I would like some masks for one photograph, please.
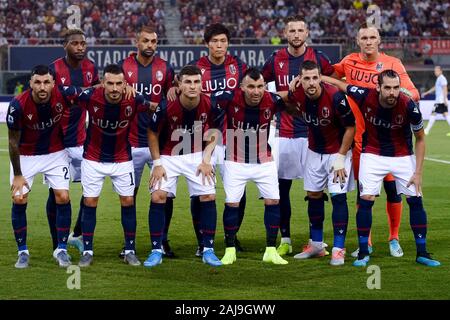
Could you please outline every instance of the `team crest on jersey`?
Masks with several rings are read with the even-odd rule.
[[[93,78],[92,74],[89,70],[86,74],[86,78],[89,84],[90,83],[91,83]]]
[[[382,62],[378,62],[376,65],[376,69],[379,73],[380,72],[383,70],[383,64]]]
[[[62,104],[58,102],[55,106],[55,108],[58,113],[62,112],[63,108]]]
[[[64,84],[66,79],[65,77],[61,77],[60,79],[61,79],[62,84]]]
[[[125,109],[125,114],[128,118],[129,117],[132,115],[132,111],[133,111],[131,106],[127,106]]]
[[[156,77],[157,81],[162,81],[163,79],[163,74],[159,69],[156,73]]]
[[[201,120],[202,124],[205,124],[207,120],[207,118],[208,118],[206,113],[202,113],[200,116],[200,122]]]
[[[400,114],[396,116],[395,119],[396,124],[400,125],[402,124],[404,119],[402,115]]]
[[[235,66],[234,65],[230,65],[229,68],[230,73],[234,75],[235,75],[237,71]]]
[[[330,116],[330,112],[329,108],[325,106],[324,108],[323,106],[322,113],[322,114],[324,118],[328,118]]]
[[[264,114],[264,118],[267,120],[269,120],[271,116],[271,110],[269,109],[265,109]]]

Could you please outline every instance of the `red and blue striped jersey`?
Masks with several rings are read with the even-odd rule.
[[[112,104],[106,101],[104,88],[89,88],[83,91],[79,88],[71,86],[69,87],[63,87],[67,95],[73,97],[72,100],[89,112],[89,122],[87,130],[87,136],[84,145],[84,149],[83,158],[98,162],[116,163],[130,161],[132,160],[131,151],[131,146],[128,138],[131,125],[131,122],[138,112],[147,112],[149,109],[149,102],[141,95],[136,95],[136,97],[128,100],[124,98],[117,104]]]
[[[276,51],[271,55],[265,63],[262,69],[262,73],[266,82],[270,82],[274,81],[276,86],[276,91],[285,91],[289,90],[289,83],[299,74],[302,63],[309,60],[317,63],[320,67],[322,75],[330,75],[334,73],[334,69],[328,57],[323,52],[306,46],[305,54],[297,57],[293,56],[289,53],[287,48],[283,48]],[[280,112],[276,117],[276,122],[280,137],[291,138],[307,137],[308,129],[302,118],[294,117],[286,112]]]
[[[70,108],[69,101],[65,99],[62,91],[56,85],[51,93],[51,97],[49,102],[44,104],[37,104],[33,101],[31,88],[27,90],[13,99],[9,105],[7,116],[7,124],[9,129],[14,130],[21,130],[21,135],[19,145],[20,155],[41,155],[53,153],[64,149],[62,132],[61,127],[61,120],[66,109]]]
[[[75,69],[68,65],[65,56],[56,60],[48,66],[55,72],[55,84],[65,86],[90,87],[99,83],[98,70],[92,61],[86,58],[82,60],[79,68]],[[64,148],[79,146],[84,143],[86,136],[86,127],[85,123],[86,117],[86,111],[75,105],[65,111],[61,124],[64,136]]]
[[[266,91],[259,105],[257,106],[248,106],[245,101],[244,93],[240,88],[233,91],[219,91],[212,95],[212,100],[213,108],[218,110],[214,113],[222,115],[216,118],[217,124],[224,120],[224,116],[227,120],[227,137],[226,160],[242,163],[262,163],[272,161],[271,150],[268,141],[270,127],[270,123],[275,113],[285,108],[283,101],[278,95]]]
[[[158,104],[172,86],[174,77],[174,70],[168,62],[154,55],[152,62],[148,66],[144,66],[136,59],[136,53],[133,53],[127,58],[119,62],[124,71],[125,78],[129,85],[133,86],[137,92],[143,95],[145,99]],[[132,147],[148,147],[147,131],[150,121],[150,117],[148,113],[140,113],[132,120],[129,139]]]
[[[184,108],[178,98],[174,101],[170,101],[163,99],[159,105],[150,122],[150,129],[155,132],[159,132],[159,146],[161,155],[167,155],[171,156],[182,155],[203,151],[206,144],[203,140],[204,135],[210,128],[214,128],[214,118],[216,117],[211,107],[211,98],[205,94],[201,94],[198,106],[190,110]]]
[[[370,153],[382,156],[397,157],[412,155],[413,153],[412,131],[420,131],[423,127],[423,122],[421,113],[417,103],[403,93],[400,93],[397,103],[393,108],[385,108],[380,105],[379,100],[379,94],[376,89],[372,89],[356,86],[348,86],[346,93],[356,101],[363,116],[365,123],[365,131],[362,138],[362,152]]]
[[[345,94],[341,92],[335,87],[325,83],[321,83],[322,92],[319,98],[315,100],[309,99],[305,94],[302,86],[296,88],[294,92],[289,92],[289,101],[297,106],[297,108],[308,127],[308,139],[309,149],[320,154],[333,154],[338,152],[340,148],[345,130],[345,127],[355,126],[355,119],[347,100]]]

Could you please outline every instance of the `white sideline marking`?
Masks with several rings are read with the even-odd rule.
[[[0,149],[0,152],[7,152],[10,150],[6,149]]]
[[[429,160],[430,161],[442,163],[446,164],[450,164],[450,161],[436,159],[427,157],[425,157],[425,160]]]

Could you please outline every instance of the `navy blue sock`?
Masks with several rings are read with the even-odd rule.
[[[12,224],[17,245],[19,251],[27,250],[27,245],[26,241],[27,235],[27,225],[26,212],[27,204],[14,204],[13,202],[12,209]]]
[[[67,242],[70,230],[71,220],[71,213],[72,213],[70,200],[67,204],[56,204],[57,217],[56,218],[56,225],[58,240],[58,249],[67,249]]]
[[[200,223],[201,217],[200,210],[201,212],[200,205],[200,197],[198,196],[193,196],[190,201],[191,207],[191,212],[193,224],[194,229],[197,240],[199,246],[202,245],[202,235],[200,231]]]
[[[372,208],[374,204],[374,201],[365,200],[360,198],[359,206],[356,217],[358,238],[359,242],[359,258],[369,255],[368,246],[368,241],[372,223]]]
[[[135,204],[131,206],[121,206],[121,220],[124,233],[125,243],[125,250],[135,250],[136,223],[136,209]]]
[[[280,179],[278,180],[279,184],[280,200],[279,202],[280,206],[280,229],[281,237],[290,237],[290,228],[291,210],[290,195],[289,195],[292,183],[292,180]]]
[[[223,216],[223,221],[226,247],[234,247],[235,243],[236,233],[238,229],[239,213],[239,207],[232,207],[225,204],[225,206]]]
[[[383,183],[387,198],[387,201],[391,203],[398,203],[402,202],[401,194],[400,196],[397,192],[395,181],[383,181]]]
[[[416,244],[417,252],[420,253],[425,253],[426,251],[427,220],[427,216],[423,206],[422,197],[411,197],[407,198],[407,202],[410,208],[410,225],[413,232]]]
[[[280,222],[280,208],[279,204],[275,205],[265,205],[264,218],[264,222],[266,230],[266,247],[275,247],[276,245],[277,238]]]
[[[49,195],[47,201],[46,208],[47,218],[51,235],[52,239],[53,249],[54,250],[57,248],[58,244],[58,240],[56,228],[56,202],[54,192],[52,188],[49,188]]]
[[[308,212],[310,224],[310,236],[312,241],[319,242],[323,242],[323,228],[324,214],[325,216],[324,209],[324,197],[318,199],[308,198]]]
[[[239,204],[239,212],[238,219],[239,217],[238,223],[238,227],[237,231],[239,230],[242,224],[245,213],[246,203],[246,190],[244,190],[244,192]]]
[[[77,220],[75,226],[73,230],[73,236],[76,237],[80,236],[82,234],[81,221],[83,209],[84,203],[84,197],[82,196],[80,200],[80,206],[79,208]]]
[[[169,198],[169,196],[166,201],[165,212],[165,222],[163,236],[163,241],[167,241],[168,239],[168,232],[173,213],[173,198]]]
[[[334,242],[333,246],[339,248],[345,248],[346,231],[347,233],[348,217],[349,213],[348,212],[347,198],[345,193],[343,194],[338,194],[331,197],[333,207],[332,212],[332,219],[334,235]]]
[[[157,203],[151,202],[149,212],[149,218],[148,216],[149,224],[150,234],[152,249],[156,249],[161,250],[162,238],[165,222],[165,216],[164,212],[165,208],[165,203]]]
[[[97,207],[91,207],[84,205],[83,208],[83,212],[81,222],[82,228],[83,234],[82,232],[83,237],[84,249],[86,251],[92,251],[93,249],[93,241],[94,233],[96,225],[96,211]]]
[[[217,219],[217,212],[216,207],[215,200],[210,201],[200,202],[201,212],[201,230],[203,242],[203,246],[206,248],[214,248],[214,241],[216,229]]]

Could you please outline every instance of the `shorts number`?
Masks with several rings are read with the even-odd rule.
[[[129,172],[130,178],[131,181],[130,186],[133,186],[134,185],[133,174],[132,172]]]
[[[63,167],[64,177],[65,180],[67,180],[70,178],[68,177],[69,171],[67,167]]]

